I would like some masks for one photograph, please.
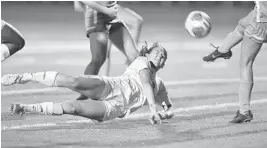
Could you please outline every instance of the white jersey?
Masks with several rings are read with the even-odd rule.
[[[130,94],[126,95],[124,104],[127,111],[128,112],[132,112],[138,109],[144,105],[147,101],[147,99],[143,91],[143,88],[142,83],[140,79],[140,75],[139,72],[144,69],[150,69],[148,59],[145,57],[138,57],[126,70],[121,77],[128,78],[128,82],[131,87],[132,92]],[[163,102],[167,105],[171,105],[171,102],[168,96],[168,94],[165,86],[162,80],[154,74],[151,78],[151,83],[154,89],[155,101],[158,105],[162,105]],[[125,91],[127,91],[126,88]]]

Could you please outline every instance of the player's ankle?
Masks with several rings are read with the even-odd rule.
[[[231,50],[225,49],[220,49],[219,47],[218,51],[221,53],[227,53]]]

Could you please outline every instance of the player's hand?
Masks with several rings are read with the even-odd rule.
[[[112,18],[116,18],[117,17],[118,9],[119,11],[119,7],[120,6],[116,5],[115,6],[108,8],[108,12],[107,15]]]
[[[151,115],[150,119],[149,120],[152,125],[155,124],[161,124],[162,122],[161,118],[158,113]]]

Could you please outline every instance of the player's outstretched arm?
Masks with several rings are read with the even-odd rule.
[[[148,69],[144,69],[139,72],[141,81],[143,86],[143,90],[146,97],[147,97],[147,101],[151,112],[151,116],[150,121],[152,124],[156,124],[157,123],[161,124],[161,120],[159,115],[156,111],[155,97],[154,94],[153,89],[150,83],[150,73]]]
[[[160,84],[159,90],[155,98],[157,100],[155,100],[157,105],[161,106],[163,109],[163,111],[158,112],[158,113],[162,120],[169,119],[171,119],[174,115],[173,109],[172,109],[173,107],[172,102],[168,95],[168,92],[165,85],[164,84],[162,80],[161,79]]]

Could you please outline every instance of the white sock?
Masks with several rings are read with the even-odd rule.
[[[33,81],[38,82],[44,84],[48,86],[56,86],[55,81],[56,77],[58,73],[59,72],[50,71],[46,71],[48,72],[42,72],[32,73],[33,79]]]
[[[9,57],[10,56],[10,52],[8,48],[5,44],[1,44],[1,61],[3,61]]]
[[[46,115],[61,115],[63,114],[63,110],[61,106],[61,104],[50,102],[43,102],[45,103],[29,104],[21,104],[22,107],[24,107],[25,112],[38,113],[40,113]]]
[[[250,111],[250,108],[251,94],[252,88],[254,83],[252,82],[246,82],[244,81],[240,83],[239,90],[239,102],[240,110],[239,110],[241,114],[245,114],[249,109]]]

